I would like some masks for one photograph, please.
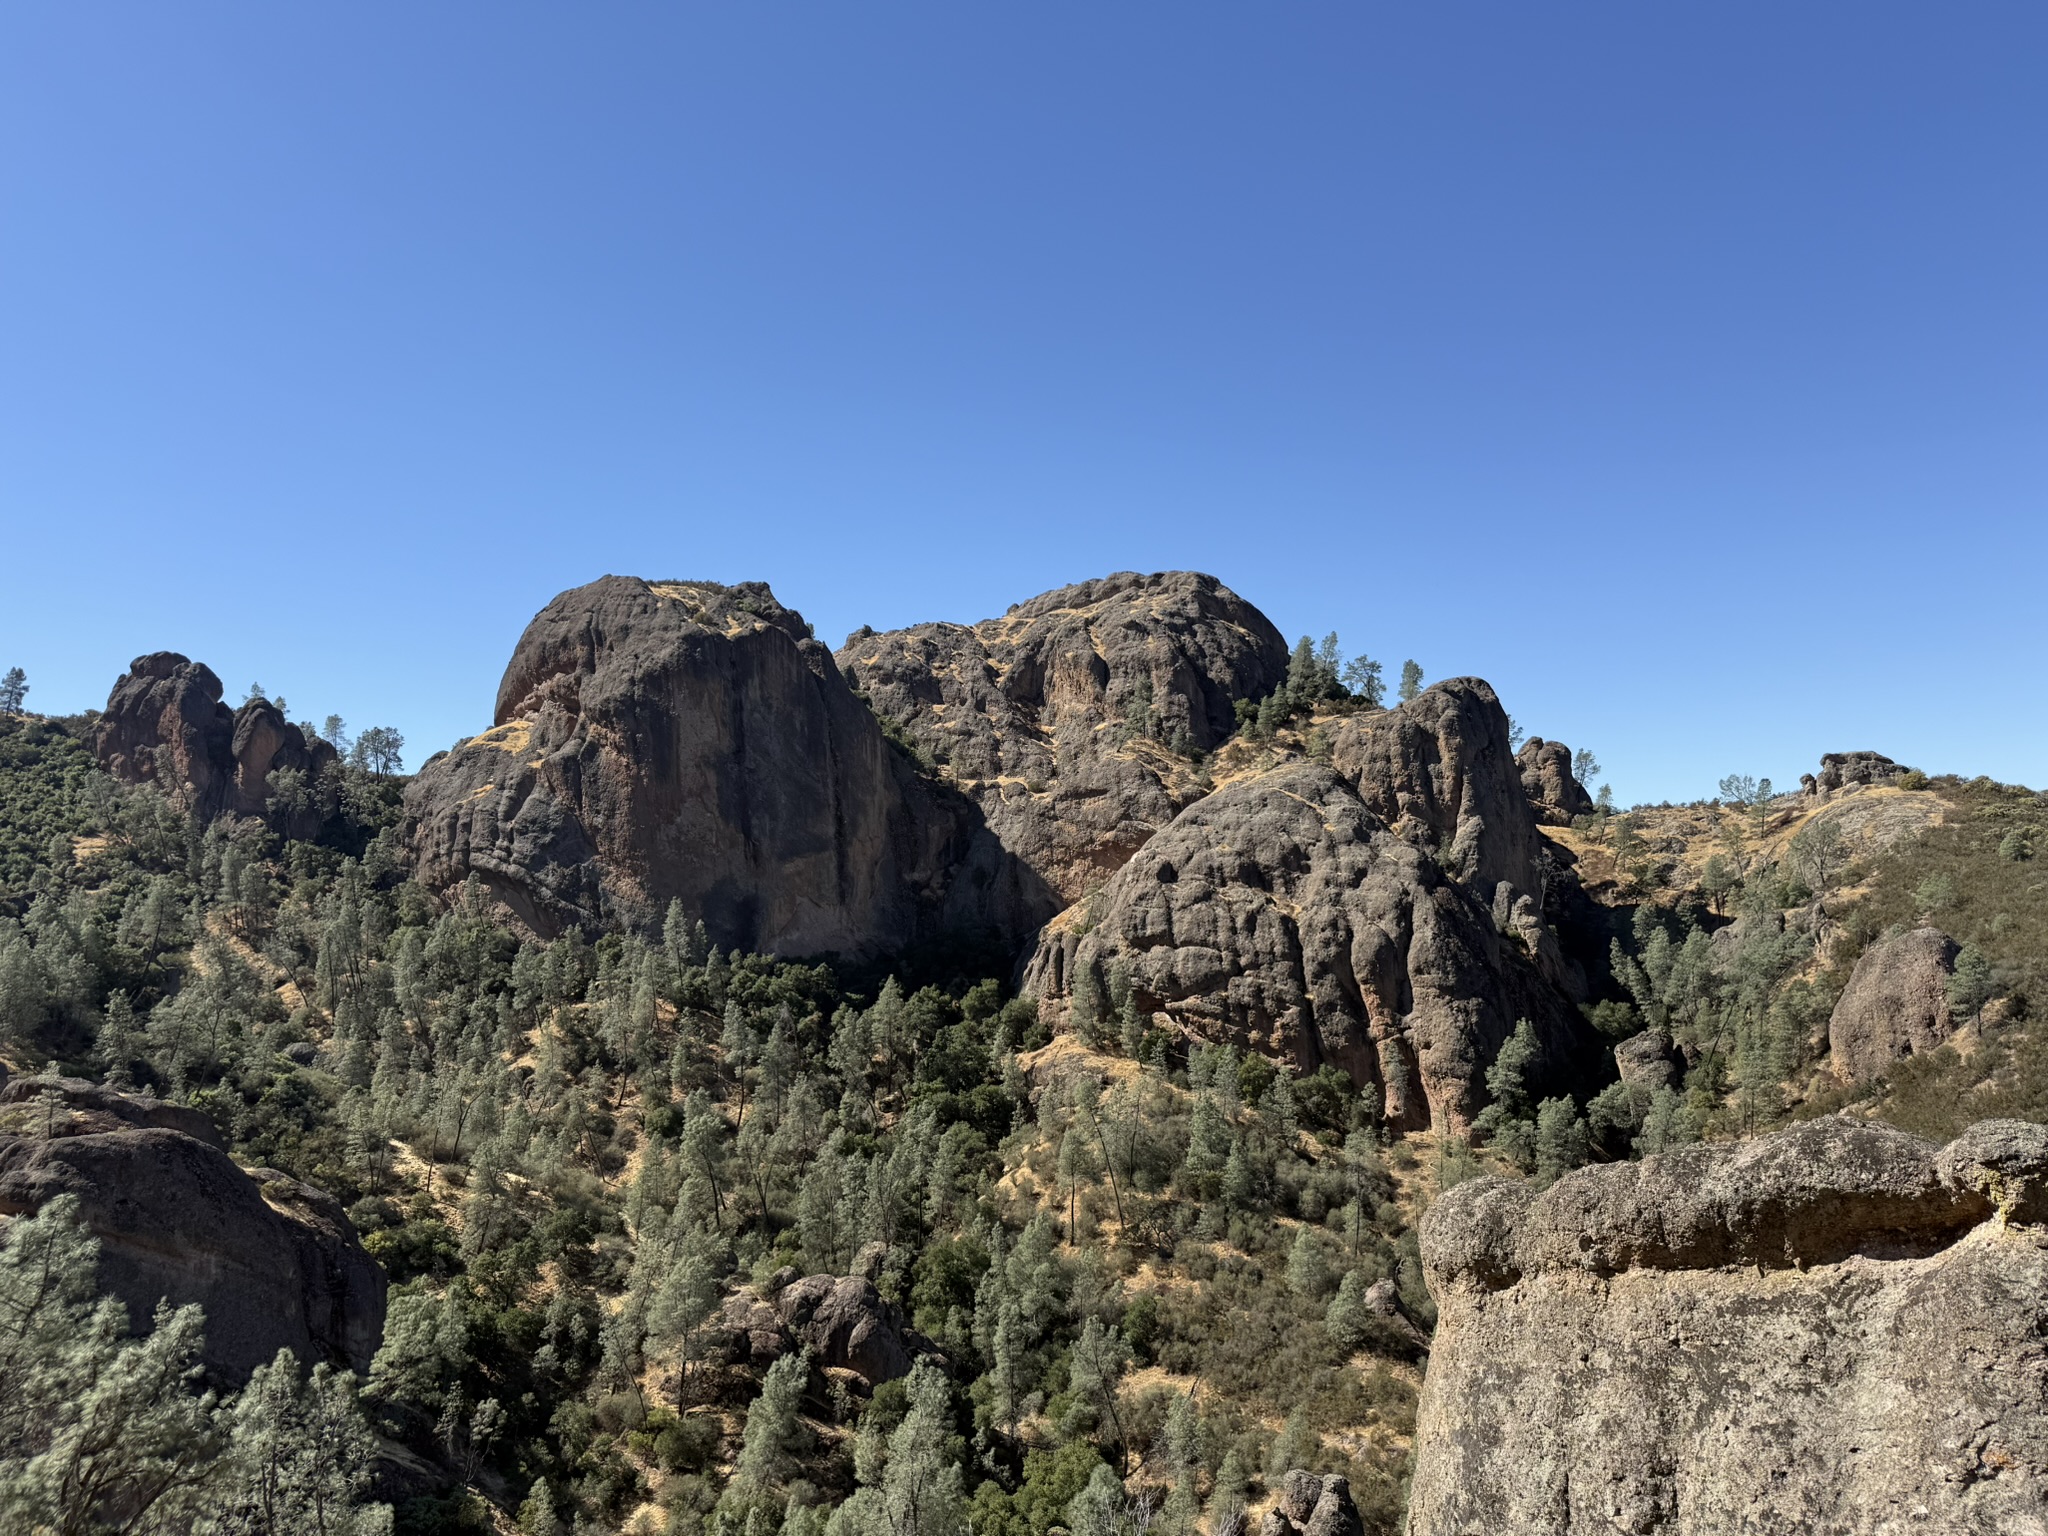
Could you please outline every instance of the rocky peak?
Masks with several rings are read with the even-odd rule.
[[[1571,751],[1564,743],[1533,736],[1525,741],[1515,758],[1525,796],[1539,825],[1569,826],[1576,817],[1593,813],[1595,803],[1573,772]]]
[[[704,921],[715,942],[788,954],[880,955],[904,946],[942,921],[1016,932],[1023,912],[1045,904],[977,833],[973,810],[924,781],[852,691],[808,625],[759,582],[734,586],[609,576],[554,598],[522,634],[499,688],[494,727],[427,764],[406,800],[418,875],[427,885],[450,890],[474,874],[525,924],[543,935],[606,920],[657,923],[673,899]]]
[[[1818,775],[1801,775],[1802,792],[1809,797],[1822,799],[1850,790],[1889,784],[1912,770],[1875,751],[1823,754]]]
[[[221,701],[222,685],[213,670],[172,651],[138,657],[113,687],[94,742],[101,765],[115,778],[129,784],[155,783],[182,808],[208,820],[221,815],[273,818],[271,773],[286,768],[314,778],[337,761],[333,746],[318,737],[309,738],[267,699],[253,698],[233,712]],[[311,836],[318,818],[298,809],[277,829],[291,836]]]
[[[1214,748],[1235,730],[1235,699],[1263,697],[1285,679],[1286,643],[1263,614],[1209,575],[1172,571],[1149,575],[1122,573],[1049,592],[974,625],[931,623],[886,633],[858,632],[838,651],[837,662],[874,709],[979,806],[997,840],[1045,881],[1053,896],[1040,921],[1112,872],[1175,814],[1207,791],[1187,754]]]

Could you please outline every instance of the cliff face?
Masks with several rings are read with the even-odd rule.
[[[34,1211],[61,1194],[78,1196],[84,1221],[100,1242],[100,1284],[124,1302],[135,1325],[144,1329],[158,1301],[201,1304],[206,1312],[205,1364],[216,1377],[236,1386],[285,1346],[309,1363],[328,1361],[366,1373],[382,1337],[388,1281],[331,1195],[270,1169],[245,1172],[220,1149],[210,1124],[196,1112],[72,1080],[15,1080],[0,1095],[0,1216]]]
[[[1287,646],[1263,614],[1211,576],[1171,571],[1150,575],[1123,573],[1046,593],[976,625],[926,624],[895,632],[856,634],[836,655],[840,666],[880,715],[912,740],[980,810],[1003,849],[1034,871],[1046,887],[1040,923],[1120,866],[1174,815],[1205,793],[1185,752],[1214,748],[1235,729],[1234,700],[1263,697],[1285,679]]]
[[[2018,1533],[2048,1529],[2048,1128],[2024,1121],[1982,1122],[1943,1150],[1887,1127],[1836,1117],[1739,1145],[1696,1146],[1643,1161],[1575,1170],[1539,1195],[1523,1184],[1481,1179],[1449,1191],[1423,1221],[1422,1258],[1441,1313],[1419,1412],[1410,1536],[1512,1531],[1532,1536],[1639,1531],[1706,1536],[1732,1531]]]
[[[1463,1127],[1483,1105],[1483,1073],[1520,1017],[1535,1024],[1553,1073],[1583,1062],[1592,1047],[1570,1000],[1574,980],[1542,915],[1547,868],[1507,739],[1506,718],[1490,689],[1474,679],[1439,684],[1400,709],[1346,721],[1334,739],[1330,766],[1293,762],[1226,786],[1182,813],[1112,877],[1097,896],[1048,928],[1027,968],[1025,986],[1058,1011],[1120,967],[1133,984],[1141,1010],[1162,1011],[1192,1034],[1287,1058],[1305,1072],[1327,1063],[1380,1088],[1388,1118],[1398,1128]]]
[[[475,874],[524,922],[542,934],[605,919],[650,923],[678,898],[720,944],[791,954],[885,954],[943,923],[1012,928],[1015,911],[1042,901],[978,832],[972,809],[922,779],[849,688],[806,624],[759,583],[735,587],[608,577],[555,598],[522,635],[499,690],[494,727],[424,766],[406,801],[419,878],[445,890]]]

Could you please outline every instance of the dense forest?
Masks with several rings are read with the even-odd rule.
[[[255,820],[190,818],[152,788],[117,784],[94,763],[87,719],[0,718],[0,1043],[19,1076],[88,1078],[204,1111],[242,1164],[279,1169],[333,1193],[393,1283],[383,1345],[365,1382],[281,1358],[236,1393],[200,1396],[191,1368],[207,1319],[187,1307],[131,1339],[92,1293],[93,1240],[61,1202],[7,1223],[0,1263],[0,1504],[13,1528],[170,1530],[653,1531],[852,1536],[1219,1531],[1299,1468],[1345,1475],[1366,1530],[1398,1530],[1432,1305],[1417,1258],[1416,1221],[1438,1192],[1485,1171],[1549,1182],[1574,1166],[1759,1130],[1847,1105],[1938,1136],[1991,1112],[2048,1118],[2048,1041],[2036,1026],[2048,909],[2034,848],[2048,846],[2042,797],[1985,782],[1932,781],[1953,811],[1936,827],[1875,854],[1818,849],[1764,802],[1597,812],[1559,835],[1616,925],[1594,1026],[1617,1042],[1662,1029],[1675,1047],[1673,1080],[1651,1090],[1613,1078],[1538,1100],[1526,1028],[1498,1054],[1472,1140],[1386,1132],[1374,1092],[1157,1029],[1116,974],[1080,1029],[1057,1035],[1003,975],[855,972],[718,949],[678,905],[657,931],[519,937],[474,883],[446,902],[408,879],[399,833],[402,782],[361,758],[325,770],[319,836],[286,841]],[[1826,1018],[1868,944],[1936,913],[1964,945],[1950,999],[1968,1025],[1954,1043],[1850,1088],[1825,1074]],[[878,1385],[792,1350],[764,1361],[743,1318],[808,1276],[865,1277],[912,1366]],[[1260,754],[1315,750],[1315,707],[1246,723]],[[371,1474],[395,1460],[422,1472],[410,1487]],[[0,1109],[17,1120],[52,1110],[31,1097]]]

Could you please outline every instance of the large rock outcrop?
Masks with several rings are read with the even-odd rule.
[[[1904,776],[1911,769],[1874,750],[1823,754],[1818,775],[1801,775],[1802,792],[1810,797],[1825,799],[1834,795],[1863,788],[1886,785]]]
[[[445,891],[475,875],[522,921],[542,935],[597,921],[655,922],[678,898],[721,945],[795,954],[883,955],[945,925],[992,927],[1015,936],[1045,898],[979,829],[972,807],[920,777],[906,753],[891,744],[804,621],[757,582],[732,587],[609,576],[556,597],[527,627],[503,676],[492,729],[427,762],[409,789],[407,803],[418,878]]]
[[[1079,994],[1101,996],[1113,967],[1127,975],[1141,1010],[1163,1013],[1189,1034],[1288,1059],[1302,1072],[1333,1063],[1358,1082],[1379,1084],[1388,1118],[1396,1127],[1462,1126],[1483,1106],[1483,1072],[1521,1016],[1535,1023],[1555,1065],[1577,1058],[1584,1030],[1563,997],[1530,960],[1531,941],[1496,926],[1490,909],[1421,850],[1393,833],[1333,769],[1299,762],[1229,786],[1187,810],[1138,852],[1091,903],[1049,928],[1027,970],[1026,987],[1058,1008]]]
[[[1264,614],[1212,577],[1186,571],[1144,575],[1121,573],[1047,593],[973,626],[932,622],[889,633],[856,632],[837,654],[838,665],[873,705],[979,807],[996,839],[1044,880],[1047,900],[1040,922],[1111,873],[1173,816],[1206,792],[1187,754],[1218,746],[1236,728],[1235,700],[1261,698],[1284,680],[1289,657],[1285,643]]]
[[[71,1080],[31,1079],[9,1083],[0,1109],[0,1216],[35,1211],[62,1194],[78,1196],[85,1222],[100,1242],[100,1284],[123,1301],[135,1326],[144,1330],[158,1301],[201,1304],[206,1315],[204,1363],[217,1379],[236,1385],[285,1346],[309,1363],[328,1361],[365,1373],[382,1338],[388,1282],[332,1196],[271,1169],[242,1170],[212,1141],[178,1128],[193,1111],[124,1096]]]
[[[1957,1028],[1946,990],[1959,949],[1950,936],[1930,926],[1879,937],[1859,958],[1829,1020],[1828,1032],[1832,1063],[1838,1075],[1852,1081],[1867,1081],[1906,1056],[1937,1049]]]
[[[1569,826],[1576,817],[1593,813],[1595,803],[1573,772],[1571,751],[1564,743],[1532,736],[1515,755],[1524,793],[1540,825]]]
[[[317,735],[310,739],[266,699],[254,698],[232,712],[222,701],[222,685],[213,670],[172,651],[139,656],[113,687],[96,733],[99,763],[115,778],[129,784],[155,783],[181,807],[207,820],[226,815],[271,818],[287,835],[310,836],[319,822],[306,798],[288,810],[273,807],[272,773],[288,769],[313,780],[336,763],[335,748]]]
[[[1943,1150],[1886,1127],[1837,1116],[1748,1143],[1687,1148],[1643,1161],[1578,1169],[1539,1194],[1526,1184],[1484,1178],[1450,1190],[1423,1220],[1421,1253],[1440,1312],[1418,1418],[1409,1536],[1566,1536],[1653,1531],[1679,1536],[1755,1533],[2016,1533],[2048,1531],[2048,1199],[2048,1127],[2016,1121],[1982,1123]]]

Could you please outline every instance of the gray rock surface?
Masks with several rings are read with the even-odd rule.
[[[1682,1059],[1668,1031],[1654,1027],[1618,1042],[1612,1050],[1619,1078],[1627,1086],[1653,1093],[1660,1088],[1675,1088],[1679,1081]]]
[[[1564,743],[1532,736],[1515,755],[1523,790],[1540,825],[1569,826],[1575,817],[1593,813],[1594,800],[1573,774],[1571,751]]]
[[[61,1122],[25,1124],[49,1112],[32,1101],[9,1104],[0,1121],[0,1215],[35,1211],[62,1193],[79,1196],[84,1220],[100,1242],[100,1283],[124,1302],[136,1327],[145,1328],[158,1300],[200,1304],[206,1313],[205,1365],[218,1380],[237,1385],[285,1346],[309,1364],[327,1360],[365,1373],[382,1337],[388,1283],[333,1197],[271,1169],[243,1171],[216,1146],[166,1125],[138,1125],[103,1105],[68,1106]],[[145,1119],[160,1112],[141,1099],[134,1112]],[[95,1128],[108,1119],[124,1121],[117,1130]]]
[[[1483,1072],[1519,1017],[1530,1018],[1554,1063],[1579,1057],[1586,1045],[1585,1026],[1520,943],[1501,932],[1481,900],[1375,815],[1345,778],[1333,769],[1299,761],[1230,785],[1191,807],[1141,849],[1086,907],[1073,909],[1047,931],[1027,968],[1024,985],[1057,1010],[1069,1007],[1086,973],[1100,992],[1115,966],[1124,969],[1142,1010],[1161,1013],[1189,1034],[1288,1059],[1304,1073],[1328,1063],[1381,1088],[1389,1120],[1403,1128],[1466,1123],[1483,1103]],[[1475,833],[1467,859],[1480,870],[1494,867]],[[1436,797],[1456,810],[1463,793]]]
[[[1931,926],[1880,937],[1861,954],[1829,1019],[1828,1033],[1832,1064],[1839,1077],[1861,1082],[1881,1073],[1900,1058],[1938,1048],[1957,1028],[1945,991],[1959,948],[1950,937]]]
[[[227,1146],[214,1122],[201,1111],[138,1093],[124,1093],[83,1079],[43,1076],[11,1079],[0,1087],[0,1132],[41,1136],[76,1135],[134,1127],[175,1130],[224,1152]]]
[[[781,1328],[802,1347],[812,1350],[820,1367],[849,1369],[872,1387],[907,1375],[918,1356],[939,1354],[937,1346],[909,1326],[898,1307],[881,1296],[870,1282],[862,1278],[819,1275],[800,1280],[779,1291],[772,1305]]]
[[[1340,1475],[1318,1475],[1300,1468],[1288,1472],[1279,1484],[1274,1506],[1262,1517],[1261,1536],[1363,1536],[1363,1523],[1352,1497],[1348,1479]]]
[[[1448,1192],[1423,1220],[1421,1253],[1440,1314],[1419,1414],[1409,1536],[1655,1531],[1673,1536],[1829,1532],[2018,1533],[2048,1529],[2048,1231],[2027,1222],[2048,1191],[2048,1130],[2011,1121],[1978,1126],[1944,1150],[1881,1126],[1837,1116],[1747,1143],[1688,1148],[1640,1162],[1579,1169],[1540,1194],[1521,1184],[1482,1178]]]
[[[270,773],[289,768],[314,779],[337,761],[333,746],[316,736],[311,741],[267,700],[256,699],[231,712],[221,700],[222,684],[210,668],[171,651],[139,656],[113,687],[97,730],[95,745],[100,764],[115,778],[129,784],[155,783],[183,808],[207,820],[222,815],[272,817]],[[318,814],[305,807],[278,814],[280,831],[293,836],[310,836],[319,826]]]
[[[1822,798],[1848,790],[1889,783],[1911,770],[1882,754],[1872,751],[1823,754],[1819,774],[1802,777],[1802,788],[1808,795]]]
[[[555,598],[522,635],[500,687],[493,728],[428,763],[409,789],[407,805],[418,878],[447,891],[474,874],[523,922],[543,935],[606,918],[644,925],[659,920],[673,898],[703,920],[715,943],[787,954],[883,955],[947,924],[990,927],[1019,938],[1047,898],[979,827],[973,806],[919,776],[906,753],[891,744],[802,619],[757,582],[732,587],[609,576]]]
[[[858,632],[837,653],[838,664],[881,716],[902,732],[979,806],[995,838],[1044,880],[1047,902],[1037,921],[1078,899],[1205,790],[1176,744],[1206,752],[1235,730],[1234,699],[1259,699],[1285,679],[1288,647],[1264,615],[1211,576],[1185,572],[1122,573],[1046,593],[972,626],[934,622],[888,633]],[[1150,734],[1128,732],[1134,702],[1150,722]]]

